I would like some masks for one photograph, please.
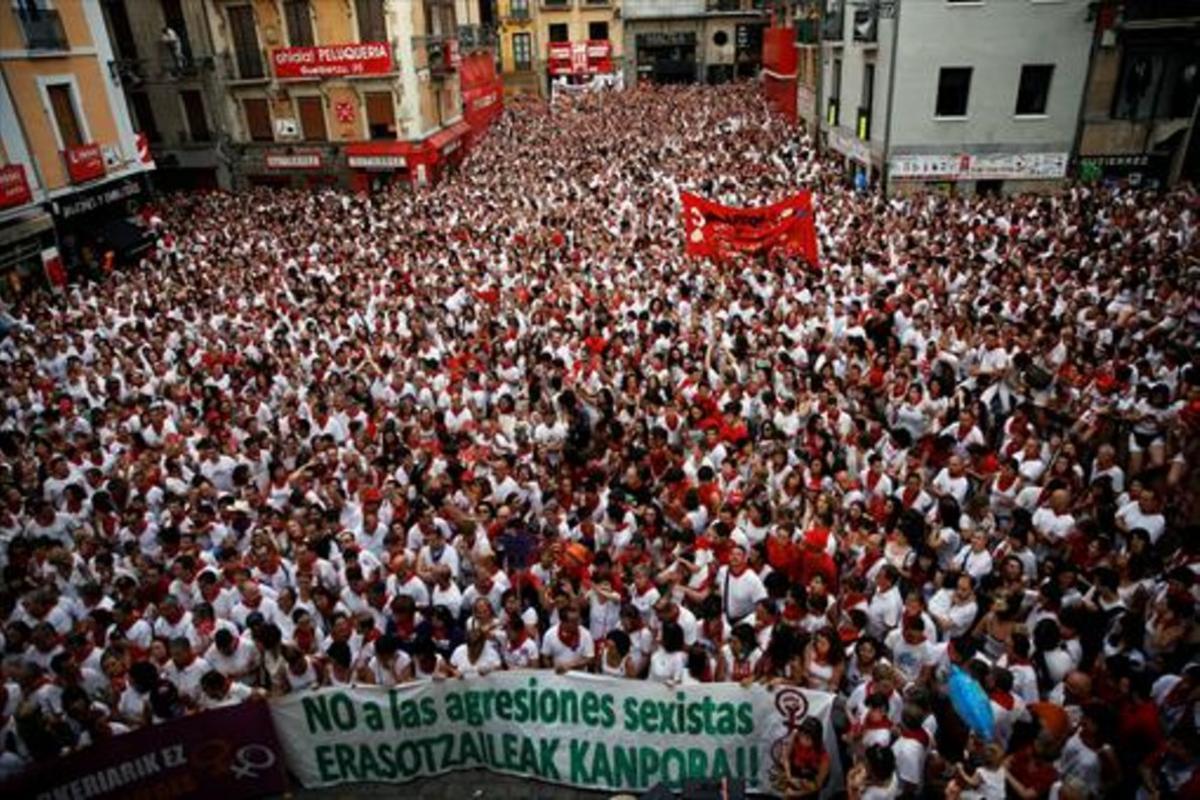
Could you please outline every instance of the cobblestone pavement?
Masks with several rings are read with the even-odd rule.
[[[607,800],[617,795],[607,792],[592,792],[500,775],[480,770],[453,773],[440,777],[416,781],[402,785],[368,784],[309,790],[300,789],[291,796],[293,800],[356,800],[360,798],[412,798],[422,800]]]

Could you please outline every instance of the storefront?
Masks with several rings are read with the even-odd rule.
[[[325,186],[337,186],[340,182],[333,150],[313,148],[284,148],[256,152],[245,160],[246,181],[251,186],[261,186],[281,188],[315,188]]]
[[[38,205],[32,205],[32,193],[22,165],[15,164],[0,168],[0,298],[10,300],[22,294],[33,286],[45,281],[41,253],[56,245],[53,218]]]
[[[117,268],[132,264],[153,246],[154,238],[136,214],[148,195],[146,173],[109,182],[53,201],[51,208],[58,235],[58,244],[62,263],[68,275],[74,277],[99,277]]]
[[[455,168],[462,160],[468,148],[472,128],[464,119],[436,132],[420,142],[398,141],[377,141],[352,143],[345,147],[346,163],[350,170],[350,187],[357,191],[374,192],[396,184],[428,185],[435,182],[449,170]]]
[[[1145,188],[1155,188],[1165,185],[1168,176],[1171,160],[1169,155],[1156,153],[1128,153],[1124,154],[1085,155],[1079,156],[1078,177],[1085,182],[1102,182],[1108,184],[1127,181],[1130,185]]]
[[[472,146],[480,139],[490,126],[503,113],[503,82],[501,77],[496,74],[494,57],[487,52],[463,56],[459,73],[464,119],[470,127],[468,146]]]
[[[696,81],[697,35],[694,31],[638,33],[635,38],[636,48],[637,80],[648,80],[660,84],[671,84],[692,83]]]

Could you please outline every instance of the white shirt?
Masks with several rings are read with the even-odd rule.
[[[500,656],[490,642],[486,642],[477,660],[473,663],[469,660],[468,647],[465,643],[458,646],[452,654],[449,662],[462,676],[478,676],[502,668],[502,662]]]
[[[579,630],[579,638],[575,647],[570,647],[563,643],[559,637],[559,626],[555,625],[547,631],[543,639],[541,654],[550,659],[555,667],[567,664],[581,657],[591,659],[595,652],[593,638],[587,629],[581,626]]]
[[[739,577],[732,575],[728,566],[722,566],[718,571],[715,587],[722,597],[724,610],[729,621],[735,623],[754,613],[757,602],[768,597],[767,592],[760,576],[755,572],[747,567]]]
[[[660,648],[653,653],[650,660],[648,680],[664,683],[679,683],[686,673],[687,655],[681,651],[670,653]]]
[[[879,639],[884,638],[890,630],[898,624],[902,614],[903,602],[898,588],[894,586],[885,592],[876,591],[871,599],[867,609],[867,629],[869,634]]]

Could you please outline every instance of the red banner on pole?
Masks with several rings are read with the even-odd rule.
[[[760,208],[743,209],[728,207],[689,193],[681,193],[686,238],[685,251],[689,256],[722,259],[739,253],[753,255],[774,252],[803,259],[815,267],[818,263],[817,243],[810,192],[803,191],[786,200]]]
[[[387,42],[364,42],[312,47],[275,48],[271,53],[276,78],[337,77],[385,74],[391,72],[393,63],[391,49]]]

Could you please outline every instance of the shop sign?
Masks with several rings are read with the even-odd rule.
[[[364,42],[312,47],[275,48],[271,53],[276,78],[341,77],[387,74],[393,70],[391,47],[385,42]]]
[[[120,201],[141,193],[141,187],[136,179],[128,179],[83,195],[75,195],[64,201],[55,201],[54,205],[56,214],[64,220]]]
[[[6,208],[23,204],[29,202],[33,197],[25,173],[24,165],[12,164],[0,168],[0,208]]]
[[[320,169],[322,165],[322,159],[320,153],[270,153],[265,156],[265,162],[268,169],[292,169],[299,170]]]
[[[360,155],[358,156],[349,156],[347,162],[349,167],[363,169],[403,169],[407,166],[406,157],[398,155]]]
[[[73,183],[81,183],[103,177],[106,173],[105,158],[101,146],[97,143],[91,143],[76,147],[68,148],[63,151],[69,177]]]
[[[1065,176],[1069,158],[1067,153],[998,153],[994,154],[959,154],[903,155],[893,156],[889,161],[891,176],[896,179],[929,180],[986,180],[1027,179],[1034,180],[1057,179]]]

